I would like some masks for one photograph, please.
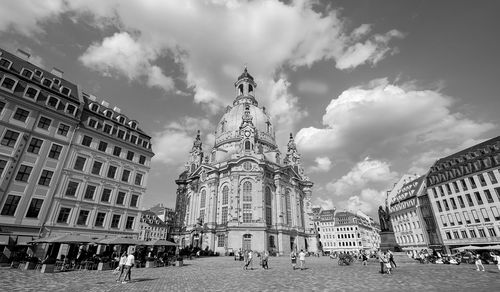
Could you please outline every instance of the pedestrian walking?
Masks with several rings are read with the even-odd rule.
[[[250,269],[253,270],[253,260],[254,254],[252,250],[249,250],[248,257],[248,266],[250,266]]]
[[[366,254],[367,253],[362,253],[362,265],[365,266],[367,265],[367,262],[368,258]]]
[[[123,252],[123,253],[119,260],[118,271],[119,274],[117,280],[116,278],[116,282],[120,282],[121,280],[121,278],[124,273],[125,268],[125,264],[127,260],[127,252]]]
[[[395,268],[397,267],[396,263],[395,263],[393,254],[389,249],[388,251],[389,263]]]
[[[496,260],[496,264],[499,271],[500,271],[500,257],[499,255],[494,253],[495,252],[491,252],[490,254],[493,258],[495,262]]]
[[[248,266],[248,250],[245,250],[243,253],[244,262],[244,266],[243,269],[246,270]]]
[[[380,250],[378,252],[378,257],[380,265],[380,273],[384,274],[385,270],[384,272],[384,256]]]
[[[268,262],[269,254],[267,250],[265,251],[264,252],[262,256],[262,268],[267,269],[268,269]]]
[[[301,249],[300,253],[299,254],[300,268],[301,270],[305,269],[305,261],[306,253]]]
[[[478,272],[479,271],[485,271],[485,269],[482,263],[480,256],[476,254],[475,256],[474,254],[475,262],[475,264]],[[482,267],[482,270],[481,269]]]
[[[130,253],[127,257],[125,263],[125,276],[123,282],[122,280],[122,284],[124,284],[131,281],[131,270],[134,265],[135,261],[135,258],[134,253]]]
[[[293,270],[295,270],[296,266],[297,259],[297,255],[296,255],[295,251],[292,251],[290,255],[291,262]]]

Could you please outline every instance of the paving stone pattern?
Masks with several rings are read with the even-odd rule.
[[[380,265],[375,261],[370,261],[369,266],[362,266],[359,261],[350,266],[338,266],[337,261],[324,257],[317,258],[311,257],[306,258],[306,270],[292,270],[288,257],[270,257],[269,262],[269,270],[264,270],[254,262],[254,270],[243,270],[243,262],[234,261],[232,257],[214,257],[183,261],[186,265],[182,267],[173,266],[148,269],[132,269],[132,282],[125,284],[117,283],[111,271],[74,271],[49,274],[44,274],[34,271],[23,271],[16,269],[0,268],[0,291],[119,291],[456,291],[500,291],[500,272],[495,265],[485,265],[487,272],[477,272],[474,265],[462,264],[457,266],[430,264],[403,263],[395,269],[391,275],[379,273]]]

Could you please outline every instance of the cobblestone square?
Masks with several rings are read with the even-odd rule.
[[[379,262],[371,261],[368,266],[362,266],[359,261],[350,266],[338,266],[336,261],[326,257],[316,258],[312,257],[306,258],[306,270],[292,270],[288,257],[271,257],[269,263],[270,270],[264,270],[255,262],[253,270],[243,270],[243,262],[235,261],[230,257],[213,257],[185,261],[185,266],[181,267],[172,266],[148,269],[133,269],[131,283],[123,284],[115,282],[115,275],[110,271],[74,271],[50,274],[42,274],[38,272],[4,268],[0,269],[1,291],[140,291],[404,291],[500,291],[500,273],[495,265],[485,265],[487,272],[477,272],[474,265],[461,264],[457,266],[429,264],[403,264],[397,267],[391,275],[379,274]]]

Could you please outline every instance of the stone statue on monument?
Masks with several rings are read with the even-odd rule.
[[[385,211],[384,208],[381,206],[380,205],[378,211],[381,230],[382,231],[393,231],[392,226],[390,219],[390,216],[388,207],[386,205]]]

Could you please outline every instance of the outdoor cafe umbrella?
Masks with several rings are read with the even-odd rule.
[[[132,238],[120,237],[114,237],[112,238],[105,238],[98,241],[97,242],[98,244],[113,245],[139,245],[144,243],[140,241]]]
[[[70,244],[75,243],[75,244],[79,243],[83,244],[93,242],[95,241],[91,238],[87,236],[70,234],[66,234],[64,235],[55,236],[51,237],[41,238],[31,241],[30,243],[59,243]]]
[[[145,243],[145,245],[152,246],[178,246],[174,243],[166,240],[158,239],[156,240],[150,241]]]
[[[456,250],[463,251],[466,250],[476,250],[481,249],[481,247],[475,246],[474,246],[468,245],[470,246],[466,246],[455,248],[453,249]]]

